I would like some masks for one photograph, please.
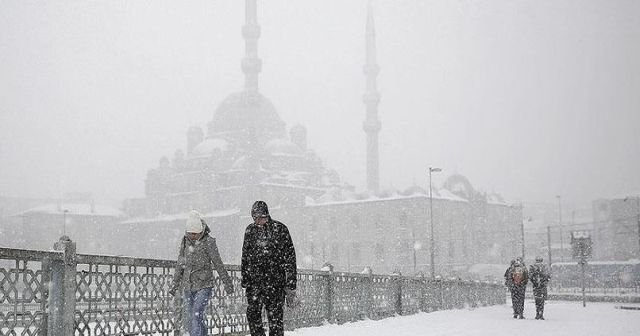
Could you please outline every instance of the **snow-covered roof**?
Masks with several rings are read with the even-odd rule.
[[[501,195],[495,193],[491,193],[486,195],[487,201],[488,204],[497,205],[502,205],[506,206],[510,205],[505,201]]]
[[[430,195],[417,192],[416,193],[402,194],[394,190],[388,190],[376,194],[365,191],[363,192],[357,192],[341,189],[332,189],[317,199],[310,202],[307,198],[306,203],[308,206],[315,205],[321,205],[323,206],[335,204],[343,204],[385,201],[420,198],[428,199]],[[432,198],[435,200],[444,200],[458,202],[467,202],[469,201],[456,195],[445,189],[435,190],[434,188]]]
[[[104,205],[93,205],[86,203],[64,203],[60,204],[49,204],[29,209],[21,213],[20,215],[35,214],[42,214],[61,215],[65,213],[70,216],[76,215],[79,216],[96,216],[119,217],[125,217],[123,212],[113,207]]]

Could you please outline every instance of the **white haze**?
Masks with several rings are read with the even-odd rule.
[[[640,139],[640,2],[631,0],[519,1],[448,1],[373,1],[378,50],[380,102],[381,185],[404,188],[412,184],[425,185],[427,166],[444,167],[445,173],[433,177],[436,185],[451,173],[465,174],[478,189],[499,192],[511,201],[554,201],[554,195],[578,202],[640,190]],[[239,62],[245,52],[240,30],[244,22],[244,2],[236,0],[214,1],[38,1],[0,0],[0,196],[57,197],[68,191],[91,191],[99,201],[117,204],[124,198],[143,196],[146,171],[156,166],[161,156],[172,157],[176,149],[185,149],[187,127],[209,123],[217,105],[229,94],[241,90],[244,81]],[[365,185],[363,77],[366,0],[258,0],[258,20],[262,30],[258,52],[264,66],[259,78],[260,90],[270,98],[289,127],[299,122],[308,127],[309,145],[348,182],[360,187]]]

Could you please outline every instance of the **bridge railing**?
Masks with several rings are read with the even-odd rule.
[[[181,335],[183,329],[182,297],[173,298],[167,293],[174,276],[175,261],[137,258],[76,254],[74,242],[64,237],[55,245],[55,251],[40,251],[0,248],[0,336],[11,335]],[[394,275],[385,275],[335,272],[329,267],[322,271],[298,270],[298,294],[301,304],[285,310],[285,328],[290,329],[332,323],[341,323],[366,319],[378,319],[390,316],[485,305],[504,304],[504,286],[493,283],[432,279]],[[249,332],[246,317],[246,298],[240,284],[241,278],[239,266],[227,265],[227,269],[233,281],[234,292],[231,296],[224,292],[218,277],[206,313],[206,323],[210,335],[226,334],[245,335]]]

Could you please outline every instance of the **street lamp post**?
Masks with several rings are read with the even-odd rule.
[[[429,192],[430,214],[430,255],[431,273],[431,277],[435,279],[435,265],[434,261],[435,257],[434,234],[433,210],[432,203],[433,203],[432,192],[432,173],[442,171],[442,169],[440,168],[429,167]]]

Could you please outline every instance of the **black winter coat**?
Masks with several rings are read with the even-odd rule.
[[[551,277],[545,265],[541,263],[537,263],[530,266],[529,276],[531,280],[533,288],[534,297],[539,298],[547,298],[547,285]]]
[[[248,225],[245,231],[242,251],[241,268],[242,280],[241,284],[243,288],[262,288],[267,287],[295,289],[297,284],[296,255],[292,240],[288,229],[283,223],[273,220],[269,217],[268,221],[261,227],[254,223]]]

